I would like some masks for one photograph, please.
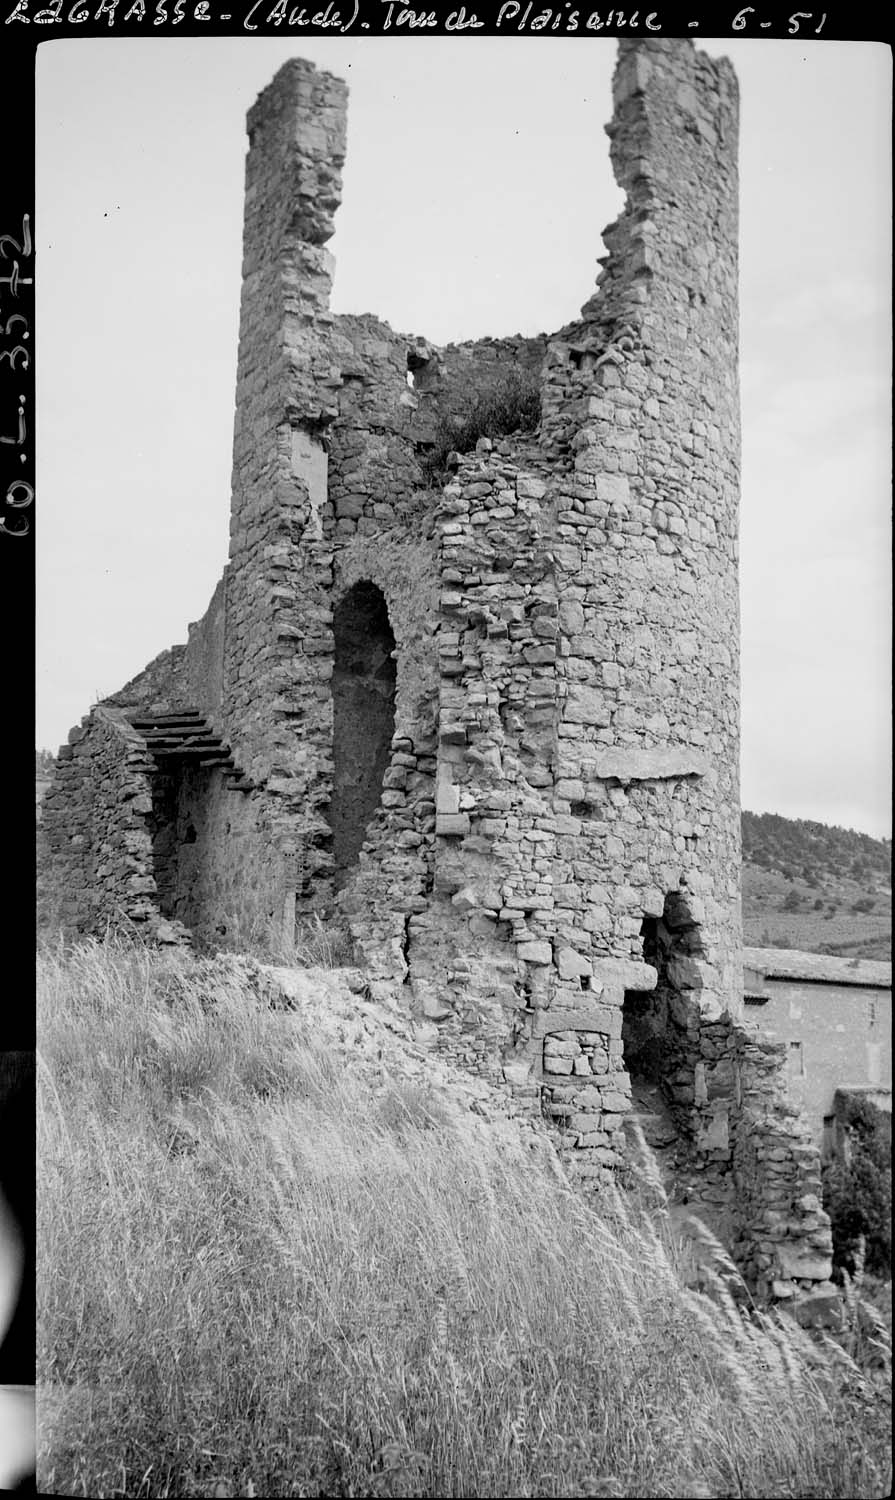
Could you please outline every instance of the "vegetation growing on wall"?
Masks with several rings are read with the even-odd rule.
[[[436,425],[434,445],[427,456],[426,467],[432,479],[445,473],[448,456],[452,451],[463,454],[473,451],[478,440],[483,437],[495,439],[519,432],[532,432],[537,428],[541,409],[540,386],[538,376],[520,366],[512,366],[506,373],[498,377],[486,388],[472,391],[461,410],[440,414]]]
[[[831,1219],[834,1247],[834,1267],[854,1274],[863,1240],[866,1270],[875,1276],[889,1278],[891,1273],[892,1170],[891,1165],[891,1114],[879,1109],[868,1097],[841,1091],[839,1120],[846,1133],[846,1148],[824,1165],[823,1178],[824,1206]]]

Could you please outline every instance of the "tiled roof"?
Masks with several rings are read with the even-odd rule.
[[[783,949],[746,947],[743,951],[744,968],[756,971],[767,979],[781,979],[802,980],[832,984],[892,989],[892,965],[888,962],[848,958]]]

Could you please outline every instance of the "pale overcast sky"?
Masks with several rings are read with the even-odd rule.
[[[343,204],[336,218],[334,311],[373,311],[399,329],[438,341],[553,330],[575,316],[593,289],[603,229],[620,209],[605,133],[616,44],[601,38],[463,38],[68,40],[41,45],[37,64],[38,654],[36,744],[55,749],[96,698],[115,690],[201,617],[226,560],[240,277],[245,113],[281,63],[298,54],[347,79],[351,90]],[[891,58],[882,44],[723,40],[699,44],[734,61],[741,87],[741,245],[743,806],[890,834],[890,474]]]

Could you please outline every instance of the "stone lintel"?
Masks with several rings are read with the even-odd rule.
[[[636,960],[624,958],[595,958],[593,962],[593,976],[602,986],[609,998],[618,993],[626,990],[649,991],[655,989],[658,977],[657,970],[652,966]]]
[[[613,749],[597,752],[593,773],[597,779],[612,779],[622,781],[662,779],[704,775],[707,768],[707,759],[701,752],[685,747],[656,747]]]
[[[605,1006],[595,1000],[589,1004],[573,1007],[555,1008],[540,1010],[535,1013],[533,1024],[533,1037],[540,1038],[560,1031],[605,1031]]]

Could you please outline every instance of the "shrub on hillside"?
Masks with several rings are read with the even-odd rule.
[[[769,850],[762,845],[758,845],[750,850],[744,850],[744,856],[753,863],[765,867],[771,866],[772,860],[772,856]]]
[[[852,903],[851,910],[856,913],[868,913],[872,911],[876,904],[875,899],[866,896],[857,899]]]

